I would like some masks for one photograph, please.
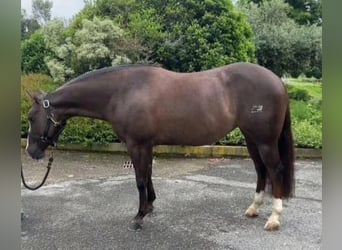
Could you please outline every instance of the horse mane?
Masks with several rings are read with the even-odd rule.
[[[97,76],[108,72],[119,71],[124,69],[135,68],[149,67],[154,66],[155,68],[155,65],[139,64],[127,64],[123,65],[120,65],[116,66],[106,67],[87,72],[77,77],[72,79],[63,85],[67,85],[75,83],[88,78],[91,77]]]

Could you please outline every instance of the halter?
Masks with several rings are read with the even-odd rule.
[[[57,139],[59,135],[62,131],[66,124],[66,122],[64,119],[62,122],[58,122],[54,120],[54,116],[52,112],[51,113],[50,103],[48,99],[44,99],[43,102],[43,108],[46,110],[47,114],[47,124],[46,124],[43,136],[39,136],[34,134],[31,133],[33,132],[29,132],[29,135],[34,138],[35,137],[40,139],[43,144],[47,142],[50,146],[55,147],[57,143]],[[23,167],[21,164],[21,177],[23,184],[27,189],[32,190],[36,190],[40,188],[45,182],[49,174],[53,160],[53,148],[52,149],[51,154],[47,167],[47,171],[41,183],[38,185],[34,187],[28,185],[25,180],[23,171]],[[47,136],[51,125],[52,123],[54,127],[58,127],[59,129],[55,135],[51,137]]]
[[[45,110],[46,110],[47,116],[47,122],[44,131],[43,135],[41,136],[36,135],[29,131],[29,135],[34,138],[38,138],[40,139],[42,143],[47,143],[53,147],[55,147],[57,143],[57,139],[60,134],[63,130],[66,125],[66,121],[64,120],[60,122],[56,121],[54,118],[54,114],[52,113],[50,103],[48,99],[44,99],[42,105]],[[55,135],[53,136],[48,136],[51,125],[59,129]]]

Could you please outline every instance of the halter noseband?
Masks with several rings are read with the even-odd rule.
[[[57,139],[60,134],[63,130],[66,124],[66,121],[64,120],[60,122],[56,121],[54,118],[54,114],[52,113],[50,103],[48,99],[44,99],[42,105],[45,110],[46,110],[47,116],[47,122],[45,127],[43,136],[40,136],[39,138],[43,144],[44,143],[48,142],[47,143],[52,146],[55,147],[57,143]],[[51,123],[54,127],[59,128],[59,129],[55,135],[53,136],[48,136],[51,125]],[[35,137],[39,137],[38,136],[34,136],[31,132],[31,136]]]

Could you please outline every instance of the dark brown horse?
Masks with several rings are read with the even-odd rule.
[[[121,141],[125,142],[135,170],[137,188],[139,192],[139,208],[132,227],[140,230],[145,215],[153,210],[153,202],[156,197],[151,178],[152,170],[153,146],[162,144],[171,145],[201,145],[214,143],[238,126],[246,138],[248,149],[257,173],[257,183],[254,201],[245,213],[248,217],[257,216],[259,207],[262,203],[266,184],[269,180],[272,188],[273,202],[273,211],[264,228],[272,231],[280,226],[279,217],[282,211],[282,199],[290,197],[293,191],[294,173],[294,159],[288,96],[283,83],[274,73],[260,66],[248,63],[237,63],[231,65],[197,73],[175,73],[161,68],[149,66],[129,66],[101,69],[83,75],[65,84],[52,93],[31,95],[35,102],[29,114],[30,128],[27,142],[27,151],[32,158],[39,159],[44,157],[44,152],[47,147],[55,144],[68,119],[75,116],[90,117],[104,120],[110,122]]]

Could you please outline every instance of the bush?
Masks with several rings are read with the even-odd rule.
[[[295,146],[299,147],[316,148],[322,148],[322,121],[321,100],[313,97],[309,95],[309,101],[294,100],[293,98],[291,101],[291,105],[292,127],[294,139]]]
[[[301,101],[305,101],[303,102],[309,101],[310,97],[310,96],[307,90],[298,88],[296,86],[292,85],[286,85],[289,97],[290,97],[290,99]]]
[[[119,142],[119,141],[113,130],[111,126],[108,122],[103,121],[94,119],[76,117],[69,120],[65,130],[60,137],[59,142],[64,143],[78,143],[86,145],[90,145],[94,143],[104,145],[115,142]]]
[[[238,128],[236,128],[225,136],[224,138],[220,140],[217,144],[222,145],[246,145],[245,139],[240,129]]]
[[[310,148],[321,148],[322,146],[322,124],[318,125],[319,124],[314,124],[309,120],[301,120],[303,121],[294,120],[292,124],[295,146],[299,147]]]

